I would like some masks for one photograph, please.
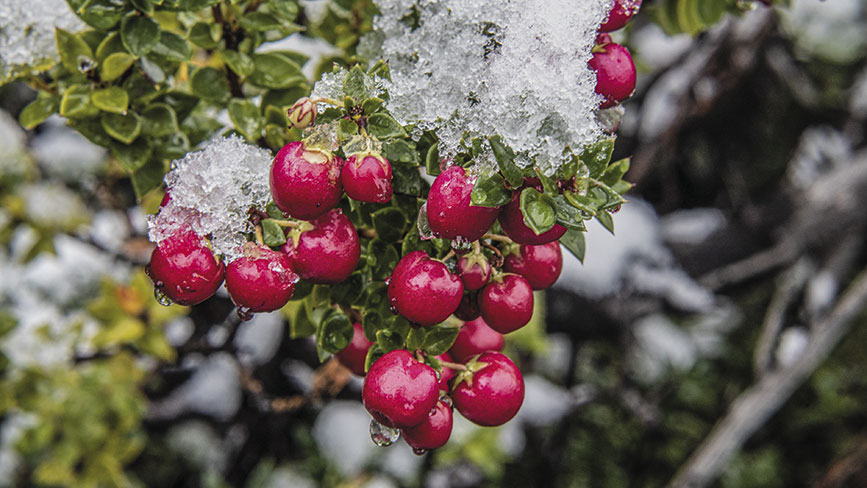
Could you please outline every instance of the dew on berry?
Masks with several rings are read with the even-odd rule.
[[[453,401],[452,399],[449,395],[445,394],[440,397],[439,401],[443,403],[447,406],[451,408],[453,405]]]
[[[454,252],[459,255],[463,255],[469,252],[472,248],[472,242],[465,238],[459,236],[451,241],[451,247]]]
[[[435,237],[433,231],[431,230],[427,215],[427,201],[421,205],[418,216],[417,223],[420,239],[423,241],[432,239]]]
[[[173,303],[169,297],[159,289],[158,284],[154,289],[154,295],[155,299],[159,304],[167,307],[172,305]]]
[[[427,449],[419,448],[413,448],[412,451],[415,455],[420,456],[421,456],[427,453]]]
[[[237,307],[237,314],[240,320],[244,322],[251,320],[253,318],[254,314],[249,308],[245,307]]]
[[[369,426],[370,437],[374,444],[380,447],[388,447],[398,440],[400,436],[400,431],[399,429],[386,426],[373,419],[371,419]]]

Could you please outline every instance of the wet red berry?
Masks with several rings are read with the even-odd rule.
[[[456,361],[462,363],[481,353],[489,351],[501,351],[504,346],[504,339],[503,335],[489,327],[480,317],[478,319],[464,323],[460,330],[456,339],[449,352]]]
[[[306,147],[302,142],[290,142],[280,149],[272,163],[270,173],[270,187],[273,200],[279,209],[298,219],[309,220],[321,216],[336,206],[343,192],[340,175],[343,163],[342,159],[328,152]]]
[[[376,360],[371,366],[364,380],[362,391],[362,398],[365,407],[375,420],[388,427],[405,428],[415,426],[423,422],[435,405],[439,396],[438,382],[435,371],[430,367],[418,361],[407,350],[394,350]]]
[[[284,253],[274,251],[267,247],[250,242],[244,245],[243,255],[230,263],[226,273],[226,288],[234,303],[240,308],[248,312],[268,312],[276,310],[284,306],[292,296],[298,278],[294,272],[291,264]]]
[[[431,230],[437,238],[454,239],[461,238],[469,242],[475,241],[488,231],[499,213],[499,208],[484,207],[471,205],[471,194],[473,187],[473,183],[468,176],[465,169],[457,165],[453,165],[438,175],[432,185],[428,196],[427,207],[427,216]]]
[[[628,49],[618,43],[609,43],[600,47],[598,52],[594,52],[589,65],[596,73],[597,81],[595,91],[605,98],[599,108],[608,108],[630,97],[635,88],[636,80],[636,69]]]
[[[186,305],[195,305],[212,296],[224,281],[225,267],[221,260],[217,258],[201,237],[191,231],[184,231],[165,239],[159,243],[152,253],[148,267],[148,273],[155,284],[155,288],[177,304]]]
[[[513,197],[511,202],[503,207],[498,219],[505,234],[517,243],[522,244],[540,245],[557,240],[565,234],[568,229],[556,223],[550,230],[538,235],[529,227],[525,224],[523,214],[520,208],[520,194],[516,192]]]
[[[378,203],[385,203],[391,200],[393,191],[392,186],[392,170],[388,161],[383,157],[376,155],[353,154],[345,161],[341,174],[342,184],[347,195],[356,201]]]
[[[335,209],[303,225],[296,231],[290,232],[286,243],[282,249],[288,257],[296,273],[304,280],[317,284],[334,284],[344,281],[355,269],[359,261],[361,253],[360,244],[356,229],[348,218],[339,209]]]
[[[423,251],[415,251],[404,256],[395,267],[389,279],[387,291],[391,305],[408,320],[423,326],[435,325],[443,321],[457,309],[463,295],[463,285],[460,279],[449,271],[445,264],[437,260],[432,259]]]
[[[609,32],[617,30],[625,26],[629,21],[638,11],[643,0],[611,0],[612,7],[606,20],[599,28],[599,32]]]
[[[474,291],[480,289],[487,284],[490,279],[492,271],[491,266],[486,257],[481,254],[472,253],[462,256],[458,260],[458,272],[466,290]]]
[[[406,442],[415,450],[420,451],[434,449],[441,447],[446,444],[450,436],[453,425],[453,415],[452,408],[445,402],[440,400],[423,421],[419,425],[403,429],[402,434]]]
[[[497,426],[505,423],[514,417],[522,405],[524,396],[524,384],[522,375],[514,363],[506,356],[498,352],[485,352],[467,364],[470,371],[459,375],[452,396],[455,406],[464,417],[480,426]]]
[[[449,391],[449,383],[456,373],[453,369],[443,366],[440,373],[439,389],[443,391]],[[442,354],[435,357],[442,361],[450,362],[454,362],[453,358],[447,353]]]
[[[547,244],[536,246],[521,245],[517,253],[506,256],[504,263],[504,270],[511,273],[515,273],[524,276],[534,290],[543,290],[553,285],[559,277],[562,270],[563,259],[559,243],[555,241]]]
[[[458,319],[465,321],[473,320],[481,316],[478,303],[478,294],[475,292],[469,292],[464,294],[458,307],[454,314]]]
[[[373,343],[366,338],[361,324],[357,322],[353,324],[353,337],[349,345],[334,355],[341,364],[349,369],[355,374],[361,376],[365,374],[364,368],[367,354]]]
[[[529,323],[532,316],[534,300],[532,289],[526,278],[516,274],[505,273],[497,277],[479,293],[479,304],[482,318],[493,329],[502,334],[506,334],[518,329]]]

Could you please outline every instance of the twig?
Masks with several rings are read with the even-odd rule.
[[[703,276],[698,280],[701,285],[713,291],[717,291],[731,285],[743,282],[774,270],[792,262],[800,253],[800,246],[791,245],[791,241],[784,240],[779,244],[769,249],[759,252],[739,261],[713,271]]]

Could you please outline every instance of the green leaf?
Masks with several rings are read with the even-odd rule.
[[[342,312],[334,311],[323,320],[320,328],[317,334],[317,342],[320,348],[332,353],[338,352],[346,347],[351,342],[354,332],[350,318]]]
[[[272,219],[266,219],[261,221],[261,223],[263,234],[263,239],[266,246],[273,247],[279,247],[286,243],[286,237],[282,228]]]
[[[72,118],[79,118],[92,117],[98,115],[99,109],[92,104],[90,87],[81,85],[73,85],[64,92],[60,105],[60,114],[65,117]]]
[[[365,86],[366,74],[360,65],[355,65],[348,72],[343,82],[342,88],[345,95],[356,100],[363,100],[367,97],[368,91],[366,85]]]
[[[152,0],[130,0],[133,6],[138,10],[146,14],[151,15],[154,9]]]
[[[340,119],[338,123],[337,138],[340,143],[344,143],[348,141],[355,135],[358,133],[358,125],[354,121],[347,119]]]
[[[158,158],[171,160],[183,158],[190,150],[190,143],[189,139],[185,133],[179,131],[168,135],[155,138],[153,140],[154,155]],[[143,124],[143,133],[144,131],[144,122]]]
[[[363,100],[362,105],[362,109],[365,115],[371,115],[379,111],[382,107],[385,101],[376,97],[370,97]]]
[[[133,112],[129,112],[125,115],[110,113],[103,113],[100,120],[103,129],[113,138],[125,144],[130,144],[138,137],[141,132],[142,124],[140,117]]]
[[[419,327],[417,328],[411,329],[406,339],[406,348],[410,351],[414,351],[418,349],[423,349],[425,344],[425,340],[427,333],[427,328],[423,327]]]
[[[532,188],[526,188],[521,192],[520,199],[520,208],[524,218],[524,222],[537,236],[551,229],[554,225],[556,221],[556,212],[550,202],[545,199],[541,193]]]
[[[158,137],[167,136],[178,132],[179,128],[176,114],[172,107],[165,103],[153,103],[144,109],[141,114],[142,120],[142,133],[149,136]]]
[[[373,363],[385,354],[385,352],[378,344],[374,344],[368,351],[365,361],[365,372],[369,370]]]
[[[612,186],[619,182],[629,169],[630,165],[630,158],[625,158],[613,163],[605,170],[599,180],[604,184]]]
[[[395,195],[409,195],[417,197],[421,195],[422,183],[421,175],[419,174],[418,167],[398,163],[392,165],[392,185]]]
[[[399,260],[399,256],[396,248],[390,244],[381,239],[373,239],[368,245],[368,256],[375,256],[376,260],[376,264],[372,271],[372,278],[376,280],[383,280],[387,278]]]
[[[459,332],[459,327],[448,326],[440,324],[432,327],[428,327],[424,342],[422,349],[429,355],[435,356],[445,353],[454,344]]]
[[[441,161],[438,149],[438,145],[435,143],[430,147],[426,153],[425,160],[425,164],[426,172],[431,176],[436,176],[440,174],[441,170]]]
[[[287,113],[282,109],[272,105],[265,106],[264,115],[264,120],[266,124],[273,124],[283,128],[287,127],[288,121]]]
[[[515,156],[514,152],[502,142],[502,137],[498,136],[488,137],[488,139],[499,167],[502,174],[511,187],[516,188],[523,184],[523,175],[521,170],[514,162]]]
[[[143,56],[150,52],[160,40],[160,36],[161,30],[158,22],[150,17],[145,17],[137,15],[128,15],[122,22],[120,31],[121,35],[121,39],[128,52],[137,57]]]
[[[172,32],[166,31],[162,31],[160,35],[159,42],[152,48],[152,53],[161,56],[170,61],[181,62],[189,60],[192,53],[192,49],[188,42],[182,37]]]
[[[367,129],[369,134],[381,140],[389,139],[397,137],[407,137],[407,134],[403,128],[392,116],[385,113],[377,113],[368,117],[367,121],[368,125]]]
[[[372,214],[373,224],[379,238],[386,242],[396,242],[403,238],[406,227],[408,223],[406,218],[402,212],[398,209],[393,207],[389,207],[378,210]]]
[[[570,204],[568,200],[563,195],[556,195],[550,198],[554,206],[556,213],[556,222],[565,227],[582,231],[586,229],[584,222],[584,216],[579,209]]]
[[[334,107],[330,107],[321,113],[317,115],[316,122],[318,124],[326,124],[332,122],[341,118],[344,114],[344,110]]]
[[[592,216],[596,214],[599,210],[596,204],[587,196],[572,192],[566,191],[563,195],[569,203],[572,206]]]
[[[25,128],[29,130],[34,128],[41,123],[58,110],[59,106],[58,97],[39,97],[26,106],[19,115],[19,123]]]
[[[614,139],[607,139],[595,143],[585,148],[581,154],[580,159],[588,169],[590,178],[597,178],[603,174],[610,161],[614,146]]]
[[[505,186],[505,181],[498,173],[493,173],[487,176],[477,178],[471,194],[471,203],[476,206],[491,207],[498,207],[507,204],[511,199],[511,192]]]
[[[67,0],[70,7],[82,20],[91,26],[99,30],[105,31],[110,29],[115,26],[120,19],[127,13],[128,9],[126,2],[120,2],[116,0]]]
[[[295,19],[298,14],[298,5],[294,2],[279,0],[273,0],[268,3],[268,7],[274,14],[278,15],[287,21],[291,21]]]
[[[352,274],[345,280],[332,286],[331,293],[331,297],[333,302],[343,306],[351,306],[359,297],[364,290],[364,281],[360,271]]]
[[[283,56],[273,53],[265,53],[263,54],[253,54],[252,57],[255,68],[252,74],[249,75],[249,81],[257,85],[268,88],[286,88],[305,83],[306,79],[297,63]]]
[[[222,30],[221,25],[216,23],[210,24],[202,22],[198,22],[191,27],[188,39],[193,43],[205,49],[212,49],[216,47],[221,38]]]
[[[223,102],[230,98],[230,90],[225,76],[219,71],[210,67],[204,67],[195,71],[192,76],[190,82],[193,93],[207,100],[218,102]]]
[[[390,69],[387,62],[381,59],[380,58],[368,72],[370,75],[390,80]]]
[[[240,133],[244,135],[249,140],[255,142],[260,138],[260,125],[261,117],[258,109],[252,101],[245,99],[239,99],[235,98],[230,101],[228,105],[228,113],[231,120]]]
[[[110,82],[116,79],[126,72],[131,67],[135,61],[135,58],[131,55],[125,52],[118,52],[110,55],[105,59],[100,67],[101,78],[103,81]]]
[[[115,31],[110,33],[102,40],[98,46],[95,54],[98,62],[102,63],[109,55],[120,52],[126,52],[121,39],[119,33]]]
[[[152,160],[140,168],[133,173],[131,178],[136,195],[140,198],[150,191],[158,187],[162,184],[162,180],[165,173],[165,168],[162,162],[158,160]]]
[[[362,324],[365,335],[369,340],[374,341],[376,340],[376,332],[384,327],[384,322],[381,314],[375,309],[367,309],[362,316]]]
[[[264,31],[281,29],[284,25],[282,21],[273,15],[262,12],[254,11],[241,16],[239,20],[240,26],[249,31]]]
[[[385,353],[395,350],[402,349],[404,346],[404,338],[398,333],[394,331],[386,329],[376,331],[376,341],[384,352]]]
[[[575,229],[570,229],[560,238],[560,243],[570,251],[577,259],[583,263],[586,247],[585,240],[583,232]]]
[[[55,28],[55,36],[56,48],[60,58],[61,63],[68,71],[75,72],[79,72],[80,62],[88,60],[93,60],[94,56],[92,50],[81,37],[60,28]]]
[[[249,76],[255,69],[255,65],[252,59],[247,55],[241,52],[232,50],[221,51],[221,56],[228,67],[236,74],[243,77]]]
[[[386,141],[383,145],[383,156],[391,163],[399,162],[417,165],[419,161],[418,152],[415,146],[412,142],[402,139],[394,139],[390,141]]]
[[[286,135],[285,125],[266,124],[264,130],[264,139],[266,144],[272,149],[277,150],[288,142]]]
[[[614,226],[613,217],[608,212],[604,211],[599,211],[595,216],[596,220],[611,233],[614,234]]]
[[[95,106],[104,111],[119,114],[126,112],[129,102],[129,98],[127,92],[121,88],[116,86],[110,86],[110,87],[94,91],[92,94],[92,102]]]

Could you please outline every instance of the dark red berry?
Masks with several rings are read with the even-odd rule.
[[[309,220],[321,216],[336,206],[343,192],[340,175],[343,160],[329,152],[305,147],[304,143],[295,141],[286,144],[277,154],[273,161],[270,172],[270,187],[273,200],[279,209],[298,219]]]
[[[470,321],[480,317],[480,312],[478,302],[478,294],[475,292],[469,292],[464,294],[458,307],[454,314],[458,319],[465,321]]]
[[[415,426],[423,422],[435,405],[439,396],[438,381],[434,369],[417,360],[407,350],[394,350],[376,360],[371,366],[364,380],[362,391],[363,404],[376,421],[384,425],[397,428],[405,428]]]
[[[361,324],[357,322],[353,324],[353,337],[349,345],[334,355],[341,364],[349,369],[355,374],[361,376],[365,374],[364,368],[367,354],[373,343],[366,338]]]
[[[521,372],[509,358],[498,352],[485,352],[467,364],[469,371],[459,374],[452,395],[455,406],[464,417],[480,426],[500,426],[514,417],[522,405],[524,396],[524,384]]]
[[[469,360],[473,357],[481,353],[489,351],[501,351],[504,346],[504,339],[503,335],[494,330],[485,323],[483,319],[479,318],[478,319],[464,323],[460,330],[456,339],[449,352],[456,361],[463,363]]]
[[[288,257],[296,273],[304,280],[317,284],[334,284],[344,281],[355,269],[359,261],[361,252],[360,244],[356,229],[348,218],[338,209],[334,209],[290,232],[286,243],[282,249]]]
[[[424,420],[419,425],[403,429],[402,434],[406,442],[414,449],[419,451],[439,448],[446,444],[450,436],[453,425],[453,415],[452,408],[445,402],[440,400]]]
[[[612,7],[606,20],[599,28],[599,32],[611,32],[619,29],[625,26],[629,21],[638,11],[643,0],[611,0]]]
[[[553,285],[559,277],[562,270],[563,259],[559,243],[555,241],[547,244],[536,246],[521,245],[518,251],[505,257],[504,266],[505,271],[522,275],[534,290],[543,290]]]
[[[347,195],[357,201],[377,203],[385,203],[391,200],[392,194],[392,170],[388,161],[379,155],[353,154],[345,162],[341,174],[342,184]]]
[[[497,277],[479,293],[479,304],[482,318],[493,329],[502,334],[506,334],[518,329],[529,323],[533,312],[534,299],[531,286],[525,278],[517,274],[505,273]]]
[[[284,306],[291,297],[298,279],[287,256],[283,253],[274,251],[263,245],[250,242],[243,247],[243,255],[230,263],[226,273],[226,288],[234,303],[239,307],[249,312],[268,312],[276,310]]]
[[[473,184],[464,168],[454,165],[445,170],[437,176],[429,192],[427,204],[427,215],[431,231],[437,237],[447,239],[461,238],[469,242],[477,240],[488,231],[499,213],[499,208],[476,206],[471,205],[471,195]]]
[[[604,45],[613,42],[611,35],[606,33],[598,33],[595,42],[597,46]]]
[[[538,245],[543,244],[557,240],[565,234],[568,229],[556,223],[550,230],[538,235],[529,227],[525,224],[523,214],[520,208],[520,194],[516,192],[513,197],[510,203],[503,207],[498,219],[505,234],[517,243],[522,244]]]
[[[403,257],[395,267],[389,279],[387,292],[391,305],[402,315],[411,322],[424,326],[434,325],[443,321],[457,309],[463,295],[463,285],[460,279],[449,271],[445,264],[440,261],[432,259],[423,251],[415,251]]]
[[[628,49],[618,43],[607,43],[594,52],[589,65],[596,73],[597,80],[595,91],[605,98],[599,108],[608,108],[630,97],[635,88],[636,80],[636,69]]]
[[[449,391],[449,383],[456,373],[453,369],[443,366],[440,373],[439,389],[443,391]],[[453,358],[447,353],[442,354],[435,357],[442,361],[450,362],[454,362]]]
[[[155,288],[177,304],[186,305],[194,305],[203,301],[212,296],[221,285],[225,275],[225,267],[221,260],[216,257],[213,252],[206,244],[203,238],[188,230],[169,237],[160,242],[152,253],[147,272],[155,284]]]
[[[487,284],[490,279],[492,271],[491,266],[487,259],[483,254],[472,253],[462,256],[458,260],[458,272],[466,290],[474,291],[480,289]]]
[[[170,189],[167,189],[160,203],[159,208],[161,209],[166,206],[172,201],[172,197],[170,191]]]

